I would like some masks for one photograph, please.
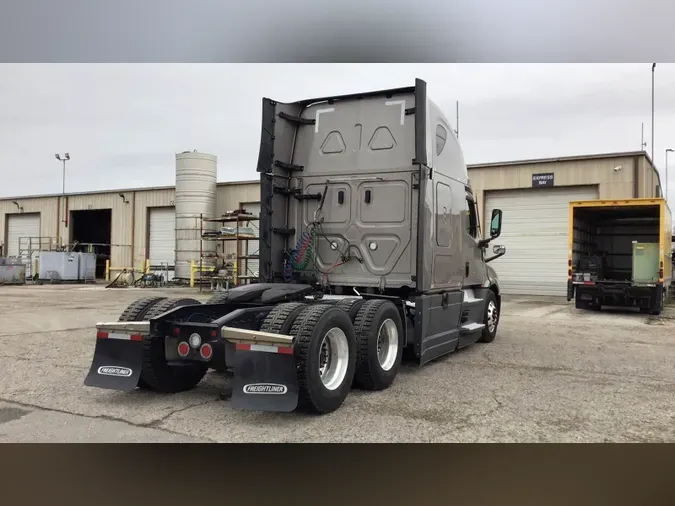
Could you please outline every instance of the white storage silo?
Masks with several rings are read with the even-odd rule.
[[[176,154],[175,222],[176,252],[175,277],[181,279],[190,279],[191,260],[198,266],[200,261],[200,246],[202,251],[202,255],[215,254],[217,246],[216,241],[202,241],[200,233],[200,216],[212,218],[216,215],[217,156],[192,151]],[[202,266],[209,267],[214,265],[214,261],[207,258],[202,258]],[[217,228],[213,225],[204,224],[204,230],[212,230]],[[200,276],[196,272],[195,277]]]

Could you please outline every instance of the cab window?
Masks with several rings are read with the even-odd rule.
[[[436,156],[440,155],[444,148],[447,140],[447,131],[443,126],[439,124],[436,131]]]
[[[476,238],[478,235],[478,220],[475,203],[472,199],[467,197],[466,201],[467,203],[467,213],[468,217],[467,224],[467,232],[471,237]]]

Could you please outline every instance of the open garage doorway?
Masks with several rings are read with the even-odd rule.
[[[100,279],[105,277],[105,268],[106,260],[110,260],[111,248],[111,227],[112,209],[97,209],[95,210],[78,210],[70,212],[70,242],[72,246],[72,250],[78,252],[91,252],[96,254],[96,278]]]

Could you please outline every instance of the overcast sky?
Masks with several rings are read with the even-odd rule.
[[[44,64],[0,65],[0,197],[61,192],[61,167],[53,154],[68,151],[73,159],[67,165],[66,192],[174,184],[174,153],[194,149],[218,155],[218,181],[258,179],[255,171],[260,135],[261,97],[266,96],[282,101],[410,85],[416,76],[428,81],[429,95],[455,124],[455,100],[460,102],[459,136],[467,163],[636,150],[640,149],[642,121],[645,129],[645,141],[651,141],[651,64],[343,64]],[[666,147],[675,148],[675,64],[657,64],[656,75],[655,163],[663,171]],[[675,178],[669,193],[675,197]],[[675,165],[675,156],[671,156],[671,171]]]

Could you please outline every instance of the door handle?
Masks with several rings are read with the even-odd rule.
[[[465,276],[468,277],[469,273],[469,266],[470,266],[469,262],[466,262],[465,265]]]

